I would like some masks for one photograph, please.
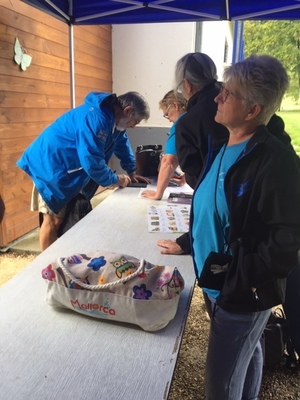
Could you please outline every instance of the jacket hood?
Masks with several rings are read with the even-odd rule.
[[[86,105],[94,107],[100,107],[102,108],[104,106],[109,108],[113,110],[113,106],[116,101],[117,101],[117,97],[115,94],[103,92],[91,92],[86,96],[84,101]]]
[[[187,110],[189,110],[194,106],[195,106],[198,101],[199,96],[201,96],[207,92],[211,91],[212,90],[216,90],[217,85],[221,84],[215,80],[212,81],[212,82],[200,90],[195,93],[188,101],[187,108]]]
[[[285,144],[289,144],[291,143],[291,139],[287,132],[285,130],[285,126],[284,122],[281,117],[277,116],[279,115],[274,114],[267,125],[267,127],[271,134],[276,137]]]

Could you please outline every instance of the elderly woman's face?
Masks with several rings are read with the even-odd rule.
[[[169,104],[162,107],[163,115],[163,117],[167,119],[171,122],[175,122],[179,117],[180,115],[184,113],[184,112],[176,102],[173,102]]]
[[[248,113],[247,109],[243,102],[243,98],[239,95],[236,87],[232,82],[228,81],[221,86],[220,93],[216,96],[215,101],[218,105],[217,114],[216,112],[215,121],[220,123],[228,128],[232,127],[236,127],[241,125],[245,122],[245,118]]]

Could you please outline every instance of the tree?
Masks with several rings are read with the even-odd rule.
[[[245,56],[247,57],[254,53],[271,55],[277,58],[283,63],[288,73],[290,80],[290,85],[288,95],[298,101],[300,93],[300,21],[278,21],[273,20],[269,21],[246,21],[244,25],[244,48]]]

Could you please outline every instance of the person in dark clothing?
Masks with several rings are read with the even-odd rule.
[[[5,212],[5,205],[2,198],[0,196],[0,223],[2,222]]]
[[[298,263],[298,264],[290,273],[287,278],[285,302],[284,300],[283,307],[286,316],[287,322],[288,331],[293,349],[297,353],[298,359],[298,366],[300,366],[299,360],[300,354],[300,317],[299,313],[300,301],[300,257]],[[293,356],[293,353],[288,355]]]
[[[213,305],[206,363],[206,400],[258,399],[262,373],[263,359],[260,339],[273,307],[282,303],[285,295],[286,278],[296,265],[300,243],[300,173],[296,154],[271,134],[266,125],[279,107],[288,85],[288,76],[281,62],[273,57],[263,55],[250,57],[227,68],[224,73],[224,84],[215,100],[218,105],[216,120],[228,128],[230,133],[227,142],[214,144],[209,138],[208,155],[194,192],[190,223],[192,253],[196,277]],[[216,286],[216,280],[220,275],[213,271],[221,273],[224,284]],[[208,279],[204,279],[206,270]]]
[[[228,137],[228,130],[222,125],[217,123],[214,118],[216,114],[217,107],[214,99],[218,93],[220,84],[217,81],[216,66],[210,57],[203,53],[189,53],[180,59],[177,63],[175,73],[175,78],[177,85],[177,90],[181,92],[188,101],[187,113],[178,122],[176,129],[176,144],[180,168],[186,173],[186,182],[193,188],[195,187],[203,165],[207,152],[207,136],[213,132],[221,140]]]
[[[190,234],[187,232],[180,236],[175,240],[166,240],[162,239],[157,242],[158,245],[163,248],[161,251],[162,254],[173,254],[177,255],[184,254],[191,254]],[[274,114],[267,125],[269,132],[283,143],[287,145],[293,152],[295,152],[293,147],[291,143],[291,138],[285,130],[285,126],[284,122],[281,117],[276,114]],[[203,162],[200,159],[199,165],[201,169],[203,166]],[[297,156],[298,163],[300,168],[300,158]],[[197,174],[197,169],[195,166],[195,170]],[[289,281],[293,279],[288,278]],[[292,283],[295,285],[295,282]]]
[[[187,112],[178,122],[176,128],[176,146],[180,168],[185,172],[186,182],[194,189],[203,166],[204,160],[207,154],[207,136],[212,133],[221,140],[229,135],[227,128],[216,122],[214,118],[217,110],[217,104],[213,101],[219,92],[220,83],[217,80],[216,66],[209,56],[203,53],[196,52],[187,54],[177,61],[175,72],[176,88],[188,101]],[[190,254],[191,250],[189,232],[182,235],[175,240],[165,239],[160,240],[156,243],[162,248],[161,254]],[[274,114],[267,125],[270,132],[284,143],[291,147],[291,139],[288,134],[284,131],[284,122],[280,117]]]
[[[179,165],[185,175],[187,184],[194,188],[203,166],[203,163],[207,153],[207,139],[208,135],[215,131],[216,137],[220,140],[228,137],[228,132],[226,128],[216,122],[214,118],[217,110],[217,104],[213,101],[219,92],[220,83],[217,80],[217,69],[212,59],[204,53],[197,52],[187,54],[178,60],[175,71],[176,90],[181,93],[188,101],[187,110],[186,114],[181,117],[176,126],[176,143]],[[160,240],[156,243],[163,248],[161,254],[190,254],[190,248],[189,233],[185,233],[175,240]]]

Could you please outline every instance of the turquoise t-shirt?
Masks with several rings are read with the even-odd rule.
[[[200,276],[205,260],[211,251],[218,252],[223,252],[228,238],[229,230],[229,211],[224,189],[224,182],[226,174],[229,169],[234,163],[244,149],[248,140],[235,145],[229,146],[224,145],[219,152],[206,176],[196,190],[194,194],[193,205],[193,218],[191,230],[195,264],[197,269],[197,276]],[[215,298],[219,296],[219,291],[210,289],[202,288],[206,293]]]
[[[176,125],[178,121],[185,113],[181,115],[180,116],[173,124],[170,130],[169,135],[167,140],[165,149],[164,154],[167,154],[177,156],[176,146],[175,135],[176,129]]]

